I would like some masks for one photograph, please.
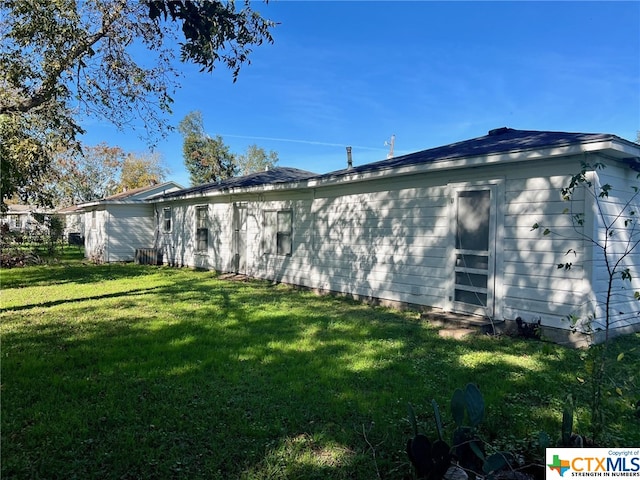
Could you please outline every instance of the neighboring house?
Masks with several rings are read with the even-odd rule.
[[[606,169],[587,173],[597,185],[611,184],[610,197],[601,201],[604,208],[612,213],[631,198],[640,160],[640,146],[613,135],[514,130],[501,127],[482,137],[322,175],[282,168],[207,185],[170,192],[145,202],[141,198],[134,206],[113,200],[95,203],[95,216],[109,215],[109,220],[97,217],[94,229],[103,228],[90,245],[104,244],[112,231],[114,245],[109,246],[106,261],[131,259],[132,248],[123,253],[117,245],[148,245],[153,237],[167,264],[213,269],[367,298],[427,307],[439,311],[478,315],[497,321],[521,319],[527,322],[539,322],[547,335],[560,334],[575,343],[567,318],[570,314],[585,320],[595,315],[594,328],[601,328],[606,290],[606,273],[600,253],[586,238],[600,237],[602,230],[594,201],[586,196],[573,203],[573,213],[585,214],[582,232],[573,230],[559,191],[581,167],[581,161],[606,164]],[[623,263],[632,271],[632,285],[616,283],[615,326],[621,331],[640,330],[639,308],[631,293],[640,289],[640,248]],[[532,230],[534,223],[548,225],[563,234],[562,238]],[[571,270],[557,269],[557,263],[574,262]],[[126,223],[117,223],[116,206]],[[564,254],[575,251],[575,257],[568,261]],[[640,208],[637,196],[632,205]]]
[[[64,220],[64,226],[63,237],[69,244],[76,245],[84,245],[85,225],[84,227],[85,215],[81,207],[74,205],[69,207],[63,208],[57,211],[57,214],[61,216]]]
[[[91,202],[78,205],[74,216],[82,211],[84,231],[85,257],[101,262],[134,261],[137,249],[153,248],[157,221],[154,214],[154,205],[146,201],[157,196],[183,188],[173,181],[160,184],[134,189]]]
[[[46,230],[46,226],[36,220],[33,214],[40,213],[52,213],[50,211],[30,205],[10,204],[6,212],[2,212],[0,215],[0,222],[3,224],[8,225],[9,230],[12,231],[27,233],[33,233]]]

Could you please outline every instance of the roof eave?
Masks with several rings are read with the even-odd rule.
[[[294,182],[281,182],[270,184],[265,184],[246,187],[234,187],[218,189],[212,189],[189,193],[184,195],[173,195],[169,197],[147,199],[151,203],[162,203],[180,200],[190,200],[202,198],[209,198],[222,197],[231,195],[248,194],[259,194],[272,191],[299,190],[309,187],[305,181],[296,181]]]
[[[396,167],[381,168],[374,171],[345,173],[310,180],[308,186],[315,187],[346,183],[365,181],[392,176],[403,176],[436,171],[461,169],[492,165],[520,163],[547,158],[570,156],[599,152],[618,159],[640,156],[640,148],[631,142],[625,142],[617,140],[601,141],[523,150],[517,150],[492,154],[464,157],[444,158],[425,163]]]

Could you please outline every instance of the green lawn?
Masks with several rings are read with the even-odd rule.
[[[496,447],[532,450],[539,431],[545,429],[554,440],[559,437],[562,406],[567,393],[573,393],[582,407],[588,392],[575,378],[582,374],[581,352],[535,341],[486,337],[443,339],[415,313],[376,308],[332,296],[324,297],[267,282],[223,281],[211,272],[132,265],[85,265],[78,261],[1,271],[2,478],[93,479],[313,479],[404,479],[413,475],[403,447],[411,434],[406,405],[411,401],[427,434],[434,435],[430,404],[433,397],[441,406],[448,433],[452,430],[447,406],[454,388],[477,382],[487,401],[487,417],[483,425],[483,437]],[[613,342],[612,356],[625,351],[624,359],[615,365],[621,372],[623,398],[612,387],[609,443],[624,446],[640,446],[640,423],[631,404],[639,398],[637,373],[640,360],[639,335]],[[585,425],[586,409],[580,408],[578,428]]]

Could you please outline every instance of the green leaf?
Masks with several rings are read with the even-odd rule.
[[[418,427],[416,418],[414,410],[411,404],[412,403],[408,403],[408,417],[414,433],[414,437],[418,435]]]
[[[483,472],[486,474],[497,471],[508,465],[506,457],[508,453],[499,452],[493,454],[486,458],[483,464]]]
[[[454,421],[457,426],[461,426],[464,422],[465,400],[464,392],[459,388],[454,391],[451,401],[451,411]]]
[[[563,446],[568,446],[573,429],[573,418],[574,414],[573,407],[573,399],[571,393],[567,397],[563,411],[561,432],[562,436],[562,442]]]
[[[432,399],[432,406],[434,413],[434,417],[438,434],[440,442],[441,441],[443,440],[443,430],[441,417],[439,407],[435,399]]]
[[[538,433],[538,441],[541,448],[544,449],[548,448],[551,442],[551,440],[549,436],[546,432],[542,431]]]
[[[482,460],[486,459],[480,447],[477,442],[477,441],[474,440],[468,443],[471,449],[476,455],[476,456]]]
[[[623,360],[623,359],[625,355],[623,351],[622,353],[621,353],[617,356],[617,360],[618,362]]]
[[[485,406],[483,397],[480,391],[476,385],[470,382],[465,388],[464,397],[467,410],[472,427],[476,427],[483,421]]]
[[[606,184],[601,187],[601,192],[599,193],[599,197],[602,198],[608,198],[609,194],[609,192],[611,189],[612,188],[611,185],[607,184]]]

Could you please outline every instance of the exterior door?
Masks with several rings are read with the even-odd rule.
[[[454,197],[455,213],[454,283],[453,302],[453,309],[457,312],[493,317],[494,313],[494,280],[495,258],[495,200],[496,194],[494,186],[488,186],[468,187],[457,189]]]
[[[247,206],[243,203],[234,203],[234,208],[233,223],[234,229],[233,236],[234,268],[235,274],[246,274],[246,262],[247,240]]]

